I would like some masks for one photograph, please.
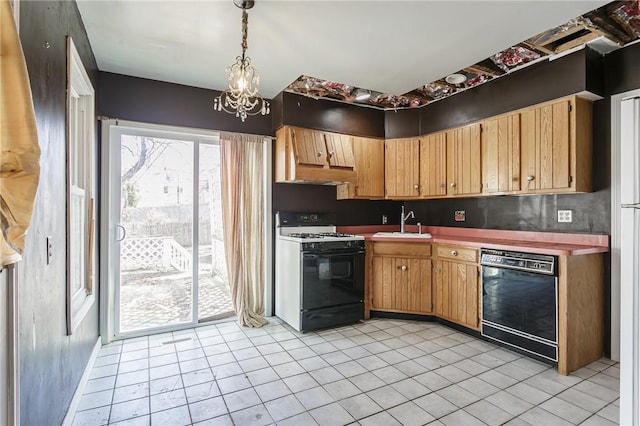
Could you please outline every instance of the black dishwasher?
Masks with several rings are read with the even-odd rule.
[[[484,249],[481,252],[482,278],[482,335],[556,363],[558,359],[558,343],[557,263],[557,256]]]

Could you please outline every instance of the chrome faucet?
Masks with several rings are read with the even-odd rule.
[[[405,221],[410,218],[415,218],[414,212],[412,211],[411,211],[405,215],[405,211],[404,204],[401,208],[400,227],[400,231],[401,233],[405,233]]]

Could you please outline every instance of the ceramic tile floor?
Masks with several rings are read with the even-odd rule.
[[[270,318],[270,324],[260,329],[243,328],[229,321],[183,331],[121,341],[102,347],[74,419],[74,425],[278,425],[448,425],[612,425],[618,423],[619,399],[619,365],[604,358],[568,376],[560,376],[549,366],[436,323],[379,319],[319,332],[297,333],[276,318]]]

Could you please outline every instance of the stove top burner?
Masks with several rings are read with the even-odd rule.
[[[300,238],[304,239],[329,237],[340,238],[352,238],[356,236],[352,234],[332,232],[322,232],[320,233],[293,233],[287,234],[291,237]]]

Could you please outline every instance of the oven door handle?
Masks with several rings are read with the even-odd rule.
[[[366,253],[364,250],[352,251],[354,250],[328,250],[326,251],[303,251],[302,253],[303,257],[314,258],[322,256],[323,257],[333,257],[349,255],[358,255]]]

